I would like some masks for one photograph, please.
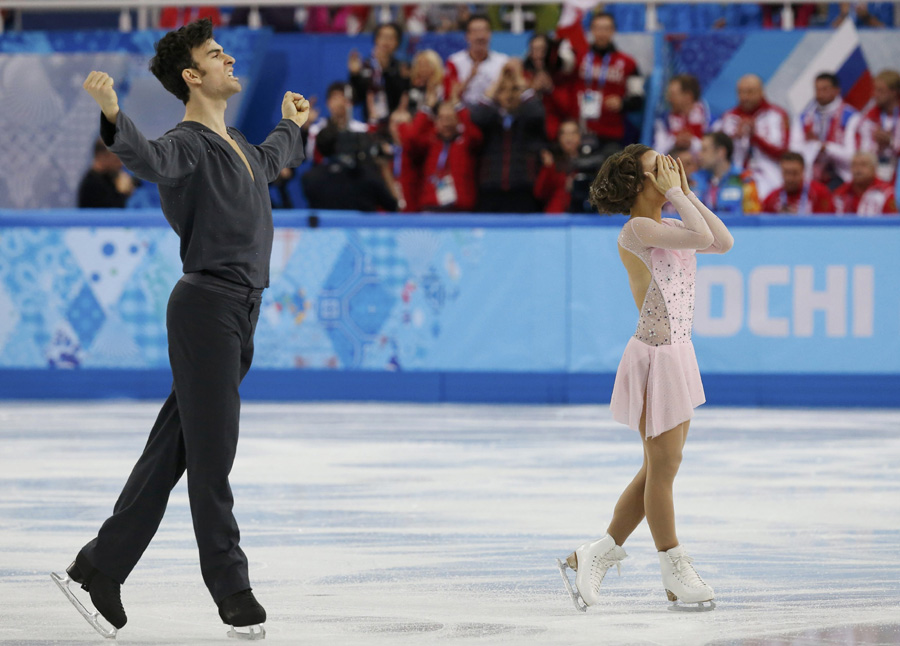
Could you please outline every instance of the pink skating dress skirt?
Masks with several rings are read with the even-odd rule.
[[[638,431],[646,394],[646,438],[653,438],[693,417],[693,409],[705,402],[705,396],[692,342],[669,345],[650,346],[632,336],[627,345],[618,367],[610,405],[614,419]]]

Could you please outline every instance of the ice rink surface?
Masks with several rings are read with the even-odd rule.
[[[718,610],[703,614],[671,613],[660,582],[658,561],[645,523],[630,538],[621,578],[611,571],[604,582],[605,601],[584,614],[574,611],[553,560],[603,534],[616,498],[641,464],[639,435],[612,422],[606,407],[343,404],[244,404],[240,447],[231,482],[256,594],[268,611],[267,642],[303,645],[538,644],[670,644],[674,645],[899,644],[900,632],[900,411],[700,409],[693,421],[676,490],[679,537],[717,594]],[[0,410],[0,644],[104,644],[48,578],[51,570],[62,571],[109,513],[155,417],[159,403],[4,403]],[[117,640],[122,644],[230,644],[200,577],[184,480],[176,487],[160,531],[122,590],[129,621]]]

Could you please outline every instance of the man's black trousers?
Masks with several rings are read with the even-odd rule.
[[[247,559],[239,545],[240,533],[232,512],[233,498],[228,478],[235,456],[239,432],[240,399],[238,389],[251,364],[262,290],[238,286],[212,277],[190,274],[177,283],[168,301],[167,322],[170,363],[173,375],[173,389],[160,412],[142,454],[127,481],[110,518],[102,525],[97,537],[85,546],[83,553],[96,569],[123,584],[154,536],[163,517],[171,490],[185,471],[194,530],[199,550],[202,577],[217,605],[227,596],[250,587]]]

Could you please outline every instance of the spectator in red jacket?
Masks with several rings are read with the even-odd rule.
[[[607,155],[598,150],[594,144],[592,136],[585,138],[577,121],[573,120],[565,120],[560,124],[556,144],[552,150],[541,151],[542,167],[535,183],[535,196],[544,206],[544,213],[596,213],[589,201],[589,188]]]
[[[700,85],[696,77],[688,74],[681,74],[672,78],[668,86],[666,96],[670,109],[656,120],[654,128],[654,149],[665,154],[674,149],[690,149],[695,155],[700,153],[703,136],[709,126],[709,109],[705,102],[700,99]]]
[[[879,179],[890,182],[894,180],[900,154],[900,73],[894,70],[883,70],[874,78],[872,104],[864,113],[859,128],[859,150],[875,153],[878,162],[877,175]]]
[[[420,210],[419,197],[422,181],[421,164],[414,148],[410,143],[413,135],[412,117],[404,103],[390,114],[387,125],[381,128],[379,132],[380,157],[379,162],[385,181],[397,199],[401,212],[416,212]]]
[[[420,198],[419,207],[421,211],[473,211],[477,201],[477,154],[482,141],[481,131],[471,123],[468,110],[461,104],[452,100],[423,106],[413,121],[407,144],[421,162]]]
[[[593,16],[590,23],[591,44],[589,44],[579,21],[557,29],[557,36],[568,41],[575,58],[574,78],[570,87],[577,99],[578,113],[572,116],[579,118],[589,132],[594,133],[603,143],[608,142],[619,148],[623,146],[625,137],[625,112],[642,110],[644,101],[644,86],[638,65],[632,57],[618,50],[613,42],[616,26],[614,17],[608,13],[598,13]]]
[[[834,213],[834,207],[829,189],[823,184],[814,180],[805,181],[805,159],[800,153],[788,151],[781,156],[780,164],[783,181],[783,186],[771,192],[763,202],[762,209],[763,213],[779,213],[799,215],[807,215],[813,213]]]
[[[573,120],[567,120],[560,124],[557,137],[558,155],[546,149],[541,152],[542,167],[535,184],[535,197],[544,204],[544,213],[563,213],[568,212],[571,200],[572,178],[572,160],[578,157],[581,144],[581,131],[577,122]]]
[[[743,170],[750,171],[761,195],[767,195],[781,185],[780,156],[789,149],[790,126],[788,115],[783,109],[766,100],[762,79],[752,73],[740,78],[737,84],[738,105],[725,113],[713,129],[724,132],[734,141],[734,164]]]
[[[844,184],[835,191],[834,198],[837,213],[846,214],[854,214],[864,216],[872,216],[897,213],[896,199],[892,185],[876,177],[877,159],[873,152],[858,152],[851,161],[851,181]]]

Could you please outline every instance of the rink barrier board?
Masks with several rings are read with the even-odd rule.
[[[445,359],[391,369],[382,364],[320,369],[314,365],[283,370],[271,364],[261,346],[280,348],[281,339],[265,330],[257,336],[257,355],[243,390],[248,399],[439,401],[544,403],[592,403],[608,401],[621,348],[634,330],[633,303],[618,281],[597,280],[616,265],[614,236],[624,217],[477,215],[364,215],[354,212],[276,211],[276,230],[317,242],[327,238],[302,232],[317,229],[351,237],[364,232],[393,241],[410,232],[434,231],[447,239],[484,231],[485,239],[513,240],[498,247],[486,246],[482,264],[463,269],[474,282],[460,317],[442,321],[446,330],[430,350]],[[900,218],[799,217],[763,216],[726,219],[739,242],[728,256],[703,256],[700,269],[725,263],[749,276],[758,265],[797,256],[797,263],[814,263],[806,289],[821,293],[831,263],[844,263],[836,275],[847,284],[848,310],[843,315],[844,339],[830,339],[823,331],[829,323],[821,312],[806,315],[812,333],[773,338],[694,334],[709,403],[733,405],[900,406],[900,383],[894,327],[900,307],[890,275]],[[158,398],[172,386],[166,362],[164,329],[154,364],[138,368],[83,365],[71,369],[0,362],[0,398]],[[177,244],[158,211],[0,211],[0,244],[15,240],[20,226],[38,234],[60,229],[56,237],[120,235],[145,229],[169,236],[155,253],[165,255],[171,283],[178,277]],[[874,274],[888,279],[879,285],[879,315],[867,340],[855,311],[858,273],[856,263],[871,261]],[[531,335],[494,338],[505,331],[506,306],[523,300],[544,305],[542,316],[533,315]],[[545,253],[534,261],[542,270],[486,292],[492,276],[504,273],[504,263],[530,253]],[[792,288],[780,286],[775,278],[769,300],[771,324],[793,315],[776,297]],[[789,354],[804,345],[822,356],[793,363]],[[766,355],[778,356],[784,351],[788,358],[774,371],[765,366]],[[484,323],[487,334],[447,336],[453,327],[480,330]],[[8,264],[0,254],[0,282],[13,279]],[[828,343],[840,350],[842,363],[829,365]],[[798,236],[828,243],[795,246]],[[522,253],[509,253],[519,240],[531,245]],[[706,307],[707,321],[716,317],[718,304]],[[464,358],[447,364],[447,348]],[[381,247],[362,247],[365,257]],[[278,296],[272,287],[263,302]],[[752,291],[750,278],[740,289]],[[502,252],[500,259],[492,257],[493,248]],[[0,338],[5,323],[0,311]],[[486,353],[483,365],[472,364]],[[502,303],[488,314],[493,301]],[[314,287],[311,301],[320,296]]]
[[[240,388],[244,401],[373,401],[427,403],[588,404],[608,404],[615,374],[529,373],[398,373],[367,371],[274,370],[251,369]],[[900,404],[900,375],[746,375],[704,374],[702,378],[708,406],[840,407],[897,408]],[[60,371],[1,369],[2,400],[165,399],[172,387],[171,373],[164,370],[84,370]]]

